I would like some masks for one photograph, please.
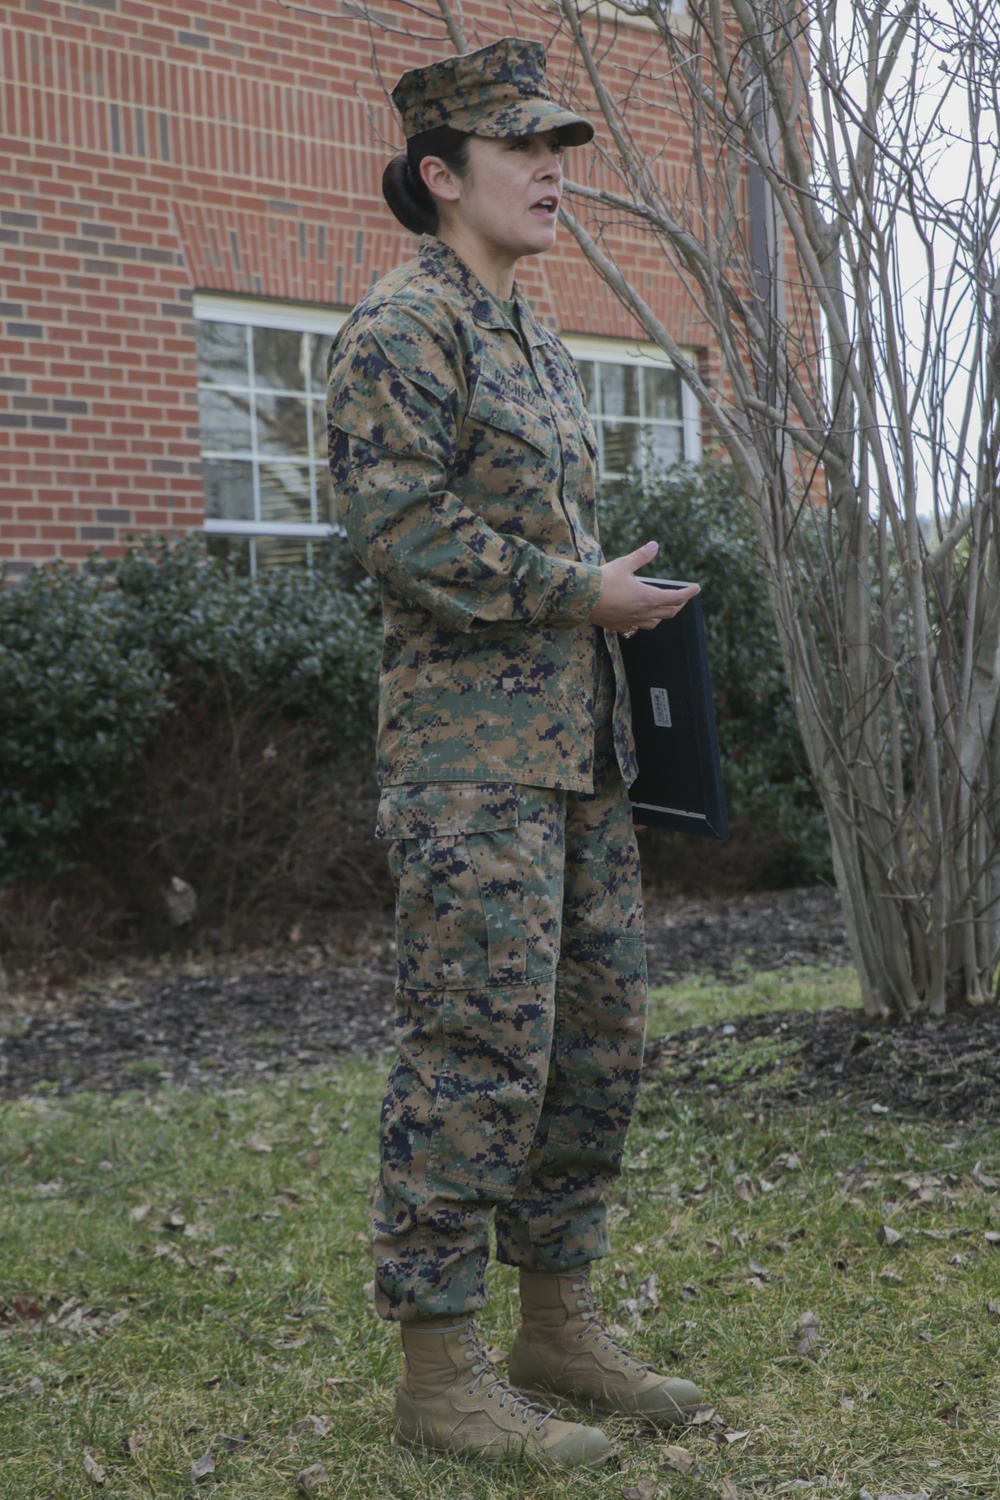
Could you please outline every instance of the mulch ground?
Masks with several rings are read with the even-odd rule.
[[[72,980],[57,974],[29,976],[0,997],[0,1097],[90,1089],[111,1092],[154,1089],[167,1082],[215,1088],[328,1064],[337,1057],[388,1052],[392,1044],[394,957],[391,917],[344,918],[323,943],[262,954],[174,958]],[[841,1010],[748,1017],[650,1039],[645,1073],[648,1102],[660,1091],[726,1094],[768,1108],[824,1097],[911,1113],[943,1115],[960,1122],[1000,1118],[1000,1011],[991,1007],[889,1029],[875,1028],[857,1011]],[[836,896],[821,887],[719,901],[672,898],[648,902],[647,935],[650,982],[657,985],[700,974],[735,984],[751,969],[765,971],[809,965],[842,966],[849,960]]]

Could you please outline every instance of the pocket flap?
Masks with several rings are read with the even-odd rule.
[[[527,443],[547,456],[557,441],[556,432],[540,412],[537,398],[532,406],[533,394],[530,388],[496,365],[484,361],[469,408],[468,419],[502,431],[507,435]]]
[[[381,793],[376,826],[376,836],[385,839],[419,839],[489,832],[515,828],[518,822],[515,784],[448,783],[416,783],[387,788]]]

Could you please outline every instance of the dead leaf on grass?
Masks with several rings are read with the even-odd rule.
[[[89,1453],[84,1453],[84,1468],[86,1473],[95,1484],[102,1485],[106,1482],[106,1476],[105,1471],[102,1466],[95,1461]]]
[[[817,1315],[810,1310],[801,1314],[798,1322],[799,1336],[796,1346],[796,1352],[802,1357],[817,1358],[812,1351],[819,1338],[819,1321]]]
[[[719,1493],[719,1500],[740,1500],[739,1492],[734,1481],[725,1478],[721,1481]]]
[[[774,1273],[752,1258],[749,1262],[748,1269],[752,1278],[757,1278],[761,1281],[766,1283],[773,1279]]]
[[[966,1427],[967,1419],[965,1412],[957,1402],[941,1408],[935,1412],[935,1417],[956,1429]]]
[[[142,1450],[146,1443],[149,1435],[147,1431],[142,1428],[138,1428],[128,1436],[125,1446],[129,1455],[134,1457]]]
[[[712,1239],[706,1239],[705,1244],[713,1260],[718,1261],[722,1259],[724,1254],[724,1250],[722,1245],[718,1240]]]
[[[685,1475],[693,1472],[697,1464],[697,1459],[695,1455],[685,1448],[677,1445],[666,1445],[660,1450],[659,1461],[660,1467],[679,1474]]]
[[[878,1243],[888,1248],[892,1248],[900,1244],[903,1239],[903,1235],[889,1226],[883,1224],[878,1230],[876,1236]]]
[[[215,1472],[215,1464],[210,1454],[205,1454],[193,1463],[189,1472],[189,1477],[192,1483],[197,1483]]]
[[[171,1263],[185,1269],[191,1269],[191,1263],[186,1256],[169,1244],[159,1244],[151,1248],[151,1253],[154,1258],[168,1259]]]
[[[153,1207],[152,1203],[142,1203],[134,1206],[130,1211],[129,1218],[136,1223],[142,1223],[149,1215]]]
[[[698,1408],[690,1419],[690,1425],[702,1425],[713,1422],[717,1419],[717,1412],[715,1407],[710,1405],[706,1405]]]
[[[303,1156],[302,1163],[304,1168],[309,1171],[315,1171],[318,1167],[320,1162],[320,1158],[318,1150],[311,1148]]]
[[[720,1448],[724,1448],[736,1442],[746,1439],[750,1434],[750,1429],[742,1431],[728,1431],[716,1430],[709,1434],[709,1440]]]
[[[977,1161],[974,1166],[972,1173],[972,1177],[977,1186],[984,1190],[995,1190],[998,1186],[998,1180],[989,1176],[983,1171],[981,1161]]]
[[[44,1316],[44,1310],[36,1300],[23,1294],[16,1294],[10,1304],[15,1317],[24,1322],[40,1322]]]
[[[310,1497],[323,1485],[327,1484],[329,1478],[327,1470],[324,1464],[318,1463],[301,1470],[296,1476],[296,1486],[305,1496]]]
[[[638,1290],[637,1302],[639,1310],[656,1310],[658,1306],[658,1294],[657,1277],[655,1272],[651,1272],[639,1285]]]
[[[306,1432],[311,1432],[320,1437],[325,1437],[329,1435],[331,1429],[329,1420],[325,1417],[313,1414],[308,1415],[291,1425],[286,1432],[286,1437],[298,1436]]]
[[[748,1174],[739,1174],[733,1180],[733,1190],[740,1199],[748,1204],[754,1202],[754,1197],[751,1179]]]
[[[661,1481],[649,1476],[642,1476],[634,1484],[627,1487],[621,1491],[622,1500],[649,1500],[657,1494],[663,1492],[664,1487]]]

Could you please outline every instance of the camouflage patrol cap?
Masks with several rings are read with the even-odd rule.
[[[511,36],[471,53],[451,57],[402,74],[391,95],[400,114],[407,139],[442,125],[477,136],[507,138],[558,130],[565,145],[583,145],[593,138],[594,128],[589,121],[554,102],[548,89],[545,52],[540,44]]]

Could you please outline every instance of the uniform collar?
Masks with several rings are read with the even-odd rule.
[[[432,236],[425,236],[421,243],[420,251],[421,259],[429,260],[447,276],[460,291],[473,319],[484,328],[510,330],[516,337],[519,331],[512,320],[485,290],[473,272],[451,247]],[[534,348],[546,342],[547,336],[532,312],[519,286],[514,282],[513,296],[521,323],[521,329],[530,347]]]

